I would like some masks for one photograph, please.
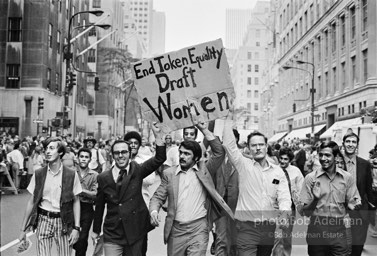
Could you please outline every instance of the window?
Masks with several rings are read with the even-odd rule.
[[[53,26],[50,22],[48,30],[48,45],[51,49],[52,47],[52,34]]]
[[[328,72],[325,72],[325,83],[324,87],[325,85],[324,91],[325,95],[328,95],[328,88],[329,84],[328,79]]]
[[[247,108],[250,112],[251,110],[251,103],[247,103]]]
[[[355,39],[356,31],[356,13],[354,5],[351,9],[350,7],[351,24],[351,39]]]
[[[101,0],[93,0],[93,5],[92,3],[93,8],[101,8]]]
[[[259,98],[259,91],[258,90],[254,90],[254,98]]]
[[[258,111],[259,110],[259,106],[258,103],[254,103],[254,110]]]
[[[259,85],[259,78],[257,77],[254,78],[254,83],[255,85]]]
[[[318,62],[322,61],[321,60],[321,37],[318,37],[318,50],[317,48],[318,52]]]
[[[355,107],[353,103],[351,106],[352,115],[354,112],[355,114]]]
[[[351,80],[352,84],[355,84],[357,82],[356,73],[356,56],[352,56],[354,57],[351,57],[351,69],[352,67],[351,74]]]
[[[47,71],[47,75],[46,73],[47,79],[47,89],[50,90],[51,90],[51,69],[48,68]]]
[[[348,105],[348,114],[351,114],[351,107],[352,106]]]
[[[260,42],[256,42],[256,46],[259,47],[260,46]]]
[[[250,85],[251,85],[251,77],[248,77],[247,80],[247,84]]]
[[[252,65],[248,64],[247,67],[247,71],[250,72],[252,71]]]
[[[344,47],[346,42],[346,26],[345,17],[344,15],[340,18],[341,28],[341,46]]]
[[[251,60],[252,58],[252,54],[253,53],[249,52],[247,54],[247,59]]]
[[[88,62],[92,63],[96,61],[96,50],[94,49],[90,49],[88,52]]]
[[[8,23],[8,41],[11,42],[21,42],[22,38],[21,18],[9,18]]]
[[[364,83],[367,81],[368,77],[368,49],[367,49],[363,51],[362,50],[363,64],[363,79]]]
[[[328,30],[327,30],[325,31],[324,32],[324,41],[325,57],[329,56],[328,55]]]
[[[61,36],[61,32],[59,31],[57,31],[57,53],[60,53],[60,48],[61,42],[60,44]]]
[[[337,77],[336,72],[336,68],[335,66],[332,70],[333,74],[333,79],[332,83],[334,87],[334,93],[337,89]]]
[[[96,28],[94,25],[93,28],[91,28],[88,35],[91,36],[96,36]],[[124,25],[128,27],[128,24]],[[89,24],[92,25],[94,24]]]
[[[317,10],[317,21],[320,17],[321,11],[320,5],[320,1],[322,0],[317,0],[317,8],[316,6]]]
[[[342,74],[341,79],[341,87],[344,89],[346,86],[346,66],[344,61],[342,64],[341,62],[341,70]]]
[[[362,31],[367,31],[368,27],[367,20],[367,2],[369,1],[365,0],[362,0]]]
[[[247,98],[251,98],[252,97],[251,94],[251,90],[247,90]]]
[[[336,37],[336,26],[335,21],[331,26],[332,37],[331,42],[332,40],[332,53],[335,53],[336,49],[336,42],[337,44]]]
[[[20,65],[16,64],[8,64],[7,67],[7,79],[6,88],[14,89],[18,89],[20,87],[19,80],[20,82],[20,77],[19,75],[20,73],[19,68],[20,70]]]
[[[314,23],[314,10],[313,5],[314,4],[310,5],[310,25],[311,27]]]
[[[256,29],[256,38],[259,38],[260,37],[261,33],[260,29]]]
[[[254,54],[254,58],[257,59],[259,59],[259,52],[255,52]]]
[[[255,72],[259,72],[259,65],[255,65]]]

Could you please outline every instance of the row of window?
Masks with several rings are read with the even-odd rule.
[[[148,11],[148,8],[130,8],[131,12],[132,10],[135,11],[144,11],[142,10],[147,11]]]
[[[253,65],[249,64],[247,66],[247,72],[252,72],[252,66]],[[259,65],[255,65],[254,68],[254,72],[258,73],[259,71]]]
[[[252,77],[247,77],[247,85],[252,85]],[[258,77],[254,77],[254,85],[259,85],[259,78]]]
[[[131,2],[131,5],[139,5],[137,4],[144,5],[142,4],[147,5],[148,5],[148,2],[142,2],[134,1],[136,2]]]
[[[259,98],[259,91],[258,90],[254,90],[254,98]],[[251,98],[252,96],[252,91],[251,90],[247,90],[247,98]]]
[[[247,52],[247,59],[249,60],[253,59],[253,53],[251,52]],[[254,52],[254,59],[259,59],[259,52]]]
[[[347,39],[346,35],[346,31],[347,21],[349,24],[349,31],[351,43],[355,40],[357,30],[356,26],[357,8],[353,5],[348,7],[349,16],[350,18],[346,20],[346,10],[344,10],[338,15],[336,19],[330,22],[329,27],[324,28],[322,34],[324,45],[324,55],[328,56],[330,49],[333,54],[336,50],[337,44],[337,33],[340,33],[340,46],[342,49],[345,47]],[[280,43],[280,52],[283,54],[289,50],[297,41],[301,39],[302,35],[310,28],[312,24],[308,27],[304,25],[306,23],[302,23],[302,19],[300,18],[298,23],[296,23],[286,34],[283,38]],[[361,24],[361,28],[363,39],[366,39],[367,35],[368,24],[367,19],[367,0],[362,0],[361,18],[362,20]],[[321,35],[317,35],[317,40],[321,41]],[[319,54],[321,53],[319,48]]]

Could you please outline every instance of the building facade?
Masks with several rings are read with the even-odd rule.
[[[250,5],[250,9],[226,9],[226,25],[225,40],[224,44],[227,49],[238,49],[242,45],[244,37],[247,31],[247,28],[252,16],[252,10]]]
[[[318,136],[336,122],[359,117],[361,109],[377,105],[376,54],[376,45],[377,41],[376,28],[377,24],[376,17],[377,6],[376,1],[366,0],[331,1],[320,1],[316,0],[298,1],[285,0],[287,1],[274,1],[276,25],[277,41],[276,53],[279,70],[279,76],[278,83],[273,88],[273,92],[278,98],[273,109],[278,125],[272,128],[274,133],[301,130],[306,132],[296,133],[297,137],[302,140],[312,131],[311,113],[314,115],[314,135]],[[314,96],[314,108],[312,113],[311,102]],[[315,91],[311,91],[313,81]]]

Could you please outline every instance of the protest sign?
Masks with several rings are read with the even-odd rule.
[[[222,39],[216,40],[185,48],[181,50],[137,62],[132,66],[132,73],[144,118],[151,122],[158,122],[170,128],[170,130],[175,130],[193,125],[190,114],[198,116],[195,119],[202,121],[210,121],[226,115],[230,107],[230,101],[234,94],[234,90],[231,81],[228,63],[225,54],[225,50],[222,44]]]

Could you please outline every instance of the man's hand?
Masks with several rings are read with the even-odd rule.
[[[194,123],[194,124],[199,130],[203,132],[203,130],[207,129],[207,123],[205,122],[196,122],[198,123]]]
[[[320,183],[321,182],[317,181],[313,183],[312,190],[313,196],[316,198],[314,199],[319,199],[321,198],[321,194]]]
[[[93,242],[93,246],[94,245],[98,242],[100,238],[99,234],[98,234],[94,232],[92,232],[91,237]]]
[[[347,205],[350,210],[359,210],[361,207],[362,206],[361,201],[358,197],[356,197],[347,204],[349,205]]]
[[[69,237],[69,245],[71,246],[73,245],[78,241],[79,237],[79,231],[75,229],[73,229]]]
[[[157,211],[153,211],[151,214],[151,224],[156,227],[159,226],[160,218]]]

